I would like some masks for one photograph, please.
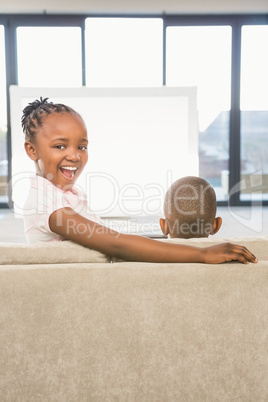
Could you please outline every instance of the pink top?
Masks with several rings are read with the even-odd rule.
[[[52,213],[57,210],[65,207],[69,207],[79,214],[92,221],[102,224],[101,219],[94,214],[90,209],[87,204],[86,196],[81,190],[74,186],[71,190],[63,191],[58,188],[45,178],[38,176],[31,177],[31,185],[29,193],[24,206],[24,224],[27,241],[31,243],[43,241],[60,241],[64,240],[61,236],[51,231],[49,225],[49,218]]]

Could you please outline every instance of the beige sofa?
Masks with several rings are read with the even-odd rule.
[[[217,265],[191,264],[163,264],[124,262],[112,262],[104,255],[69,242],[30,245],[0,243],[1,276],[0,281],[1,320],[0,377],[0,402],[9,401],[105,402],[111,401],[134,402],[205,401],[268,402],[268,237],[231,239],[245,245],[259,257],[259,264],[230,263]],[[226,239],[213,238],[200,241],[188,240],[188,244],[203,246],[220,242]]]

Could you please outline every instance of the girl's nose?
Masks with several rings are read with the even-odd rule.
[[[80,155],[78,150],[76,149],[72,149],[74,150],[69,149],[68,151],[69,151],[66,156],[66,159],[71,161],[76,162],[80,160]]]

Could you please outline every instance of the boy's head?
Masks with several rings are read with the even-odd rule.
[[[216,196],[214,190],[207,181],[201,178],[193,176],[189,176],[176,180],[167,191],[164,202],[164,211],[165,219],[160,218],[160,225],[163,233],[173,238],[194,238],[207,237],[215,233],[220,229],[222,221],[220,217],[216,217]]]
[[[63,190],[68,190],[73,187],[74,183],[82,172],[87,162],[88,157],[87,150],[88,143],[86,126],[81,116],[70,107],[62,104],[55,104],[44,99],[40,98],[40,100],[36,100],[24,108],[22,119],[22,126],[25,137],[25,149],[27,154],[35,163],[37,175],[44,177]]]

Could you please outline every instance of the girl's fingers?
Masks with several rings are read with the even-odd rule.
[[[239,250],[237,250],[237,252],[239,255],[239,261],[244,262],[242,263],[247,263],[249,261],[255,263],[259,262],[258,261],[255,255],[249,251],[246,247],[242,246],[236,245]]]

